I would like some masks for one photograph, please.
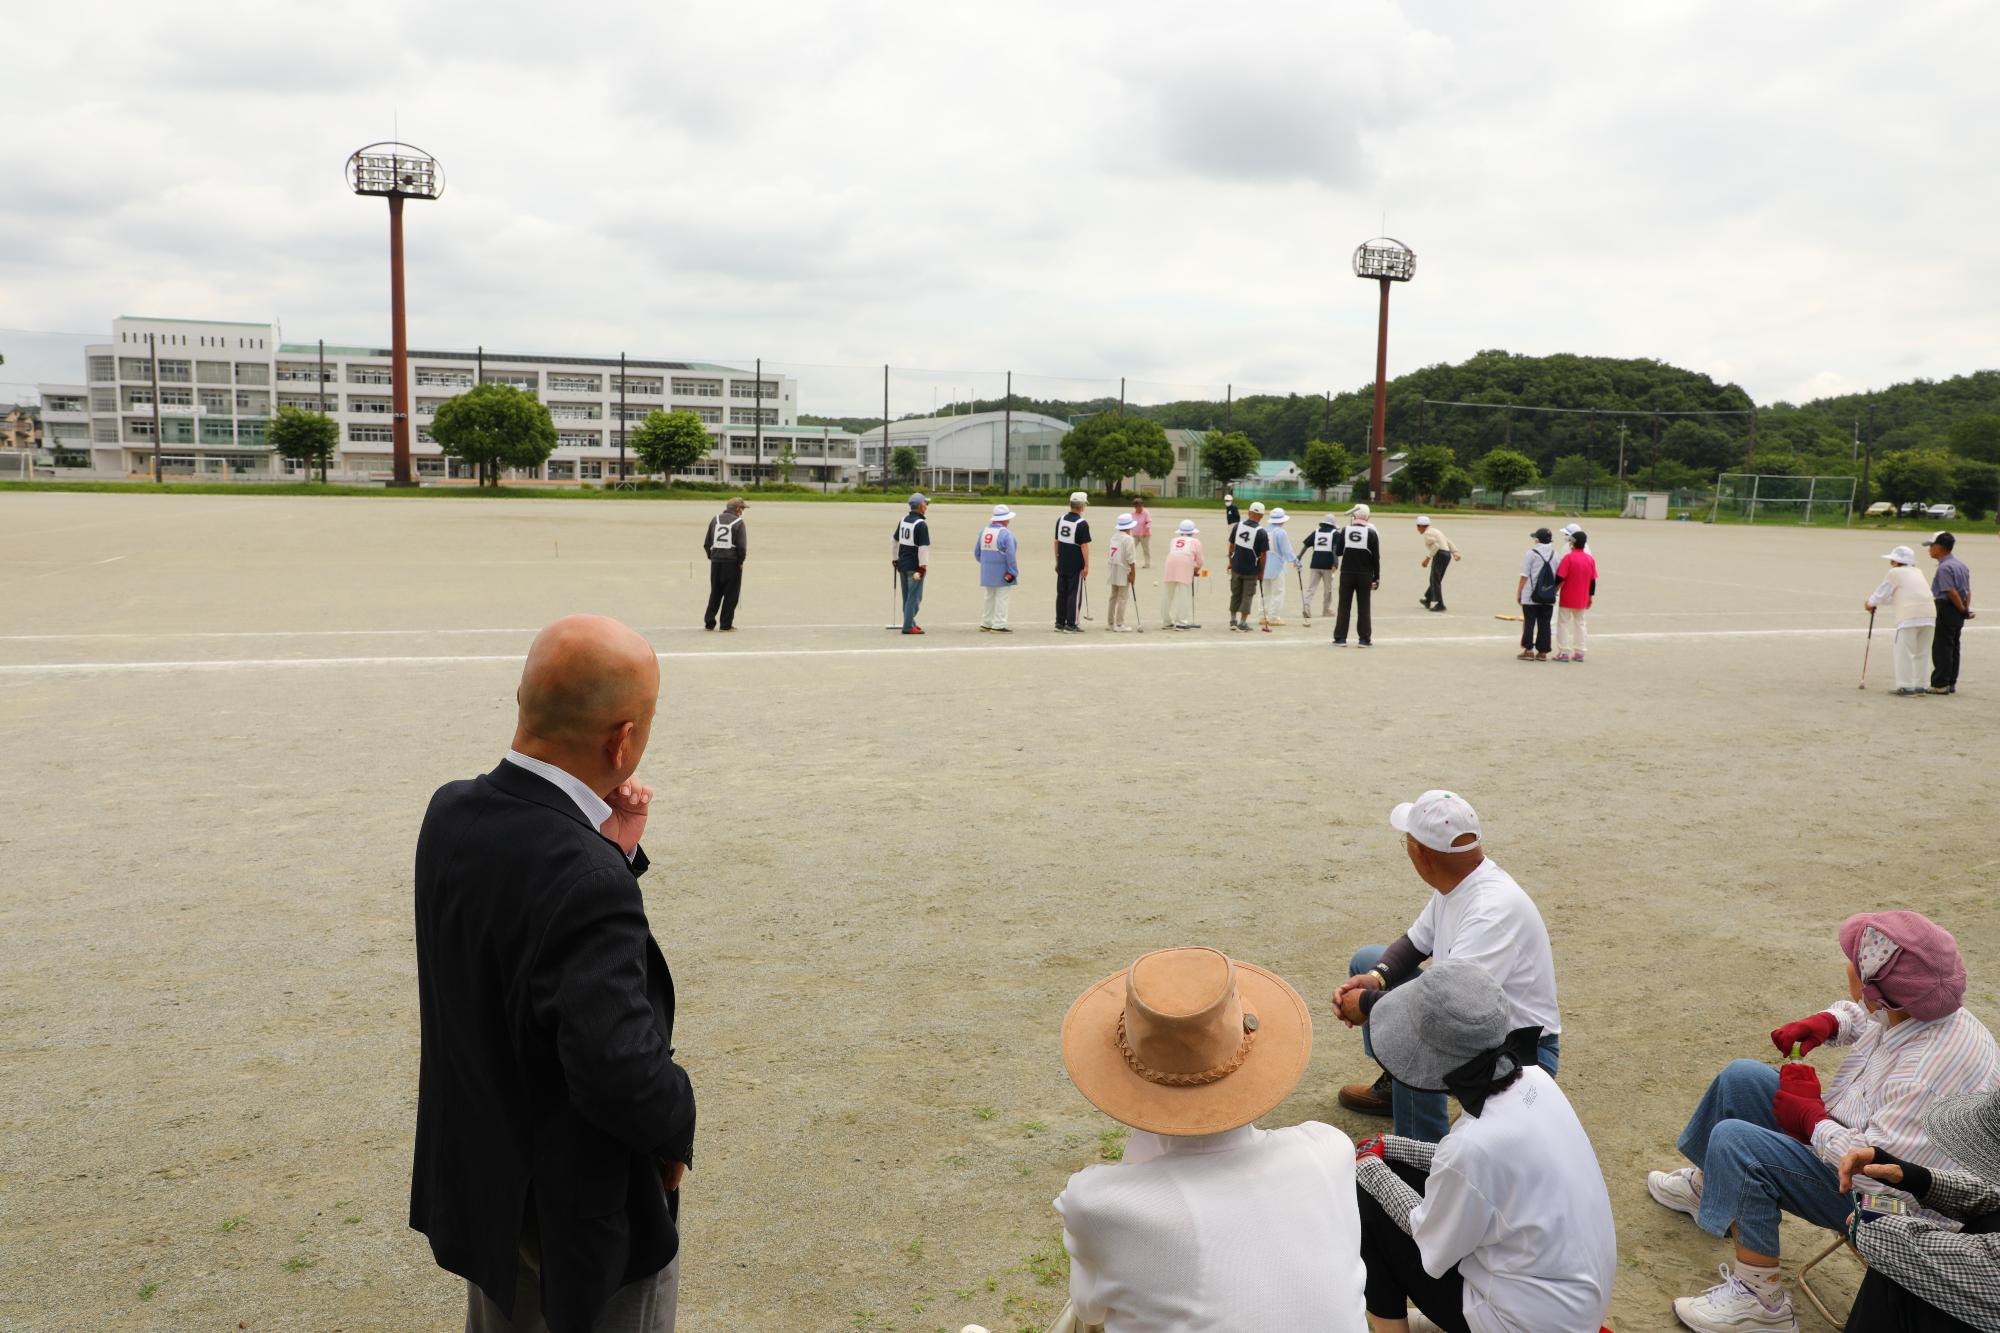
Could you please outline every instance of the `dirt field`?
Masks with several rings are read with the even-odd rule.
[[[1202,941],[1275,968],[1321,1006],[1317,1045],[1305,1083],[1267,1124],[1326,1118],[1357,1136],[1378,1127],[1334,1108],[1335,1088],[1369,1071],[1357,1041],[1323,1007],[1354,946],[1397,936],[1423,902],[1385,812],[1429,785],[1456,786],[1481,809],[1491,852],[1537,897],[1554,937],[1564,1015],[1562,1082],[1595,1139],[1619,1219],[1619,1333],[1671,1328],[1668,1297],[1705,1287],[1727,1250],[1644,1195],[1705,1079],[1731,1057],[1771,1055],[1764,1032],[1844,993],[1834,927],[1859,908],[1914,906],[1954,928],[1972,963],[1971,1007],[2000,1026],[2000,915],[1992,821],[2000,641],[1976,621],[1961,696],[1893,700],[1888,640],[1877,633],[1869,691],[1858,692],[1863,598],[1882,571],[1880,534],[1602,522],[1592,539],[1605,572],[1587,666],[1517,663],[1507,611],[1529,520],[1454,518],[1448,615],[1420,611],[1418,545],[1406,519],[1389,519],[1376,649],[1331,650],[1323,621],[1248,637],[1223,633],[1221,579],[1203,590],[1200,633],[1159,633],[1157,568],[1141,576],[1147,635],[1051,635],[1050,510],[1028,510],[1012,639],[978,635],[971,545],[982,511],[942,507],[924,640],[886,635],[892,506],[754,504],[740,634],[702,634],[701,508],[682,505],[0,495],[0,1205],[0,1329],[448,1330],[463,1296],[404,1223],[417,1048],[408,873],[418,818],[435,785],[492,767],[510,737],[517,663],[534,627],[574,609],[610,612],[647,631],[665,657],[666,698],[643,776],[658,787],[647,904],[680,988],[679,1046],[701,1098],[697,1161],[686,1192],[685,1329],[1035,1329],[1063,1300],[1051,1199],[1110,1127],[1067,1084],[1057,1054],[1059,1018],[1081,988],[1153,946]],[[1990,533],[1960,546],[1979,580],[2000,577]],[[1813,1236],[1788,1223],[1787,1258],[1804,1259]]]

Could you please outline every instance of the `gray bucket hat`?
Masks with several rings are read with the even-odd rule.
[[[1500,985],[1480,964],[1467,960],[1449,960],[1431,965],[1419,977],[1385,993],[1369,1012],[1368,1029],[1375,1059],[1396,1081],[1416,1090],[1444,1092],[1446,1076],[1479,1056],[1505,1045],[1513,1028],[1510,1008]]]
[[[1962,1167],[1979,1177],[1989,1186],[2000,1188],[2000,1092],[1951,1097],[1934,1102],[1925,1114],[1923,1122],[1929,1140]]]

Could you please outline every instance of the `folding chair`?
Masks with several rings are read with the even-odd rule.
[[[1845,1235],[1837,1233],[1832,1240],[1800,1269],[1797,1276],[1797,1287],[1822,1318],[1836,1330],[1845,1331],[1846,1321],[1836,1317],[1817,1291],[1812,1287],[1809,1276],[1813,1269],[1843,1247],[1851,1248]]]

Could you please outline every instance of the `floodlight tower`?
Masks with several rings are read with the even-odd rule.
[[[392,333],[393,486],[414,486],[412,471],[402,226],[402,209],[404,198],[429,200],[439,198],[445,185],[441,167],[433,157],[412,145],[387,141],[359,149],[347,160],[346,175],[354,194],[384,196],[389,200]]]
[[[1384,236],[1363,242],[1353,254],[1353,270],[1356,276],[1378,281],[1380,288],[1380,311],[1369,469],[1371,498],[1380,503],[1384,482],[1386,395],[1386,349],[1388,326],[1390,283],[1410,281],[1413,276],[1416,256],[1402,241]]]

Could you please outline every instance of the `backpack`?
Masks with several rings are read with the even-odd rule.
[[[1535,605],[1553,605],[1558,599],[1561,580],[1556,575],[1552,564],[1546,557],[1542,557],[1544,566],[1532,582],[1530,596]]]

